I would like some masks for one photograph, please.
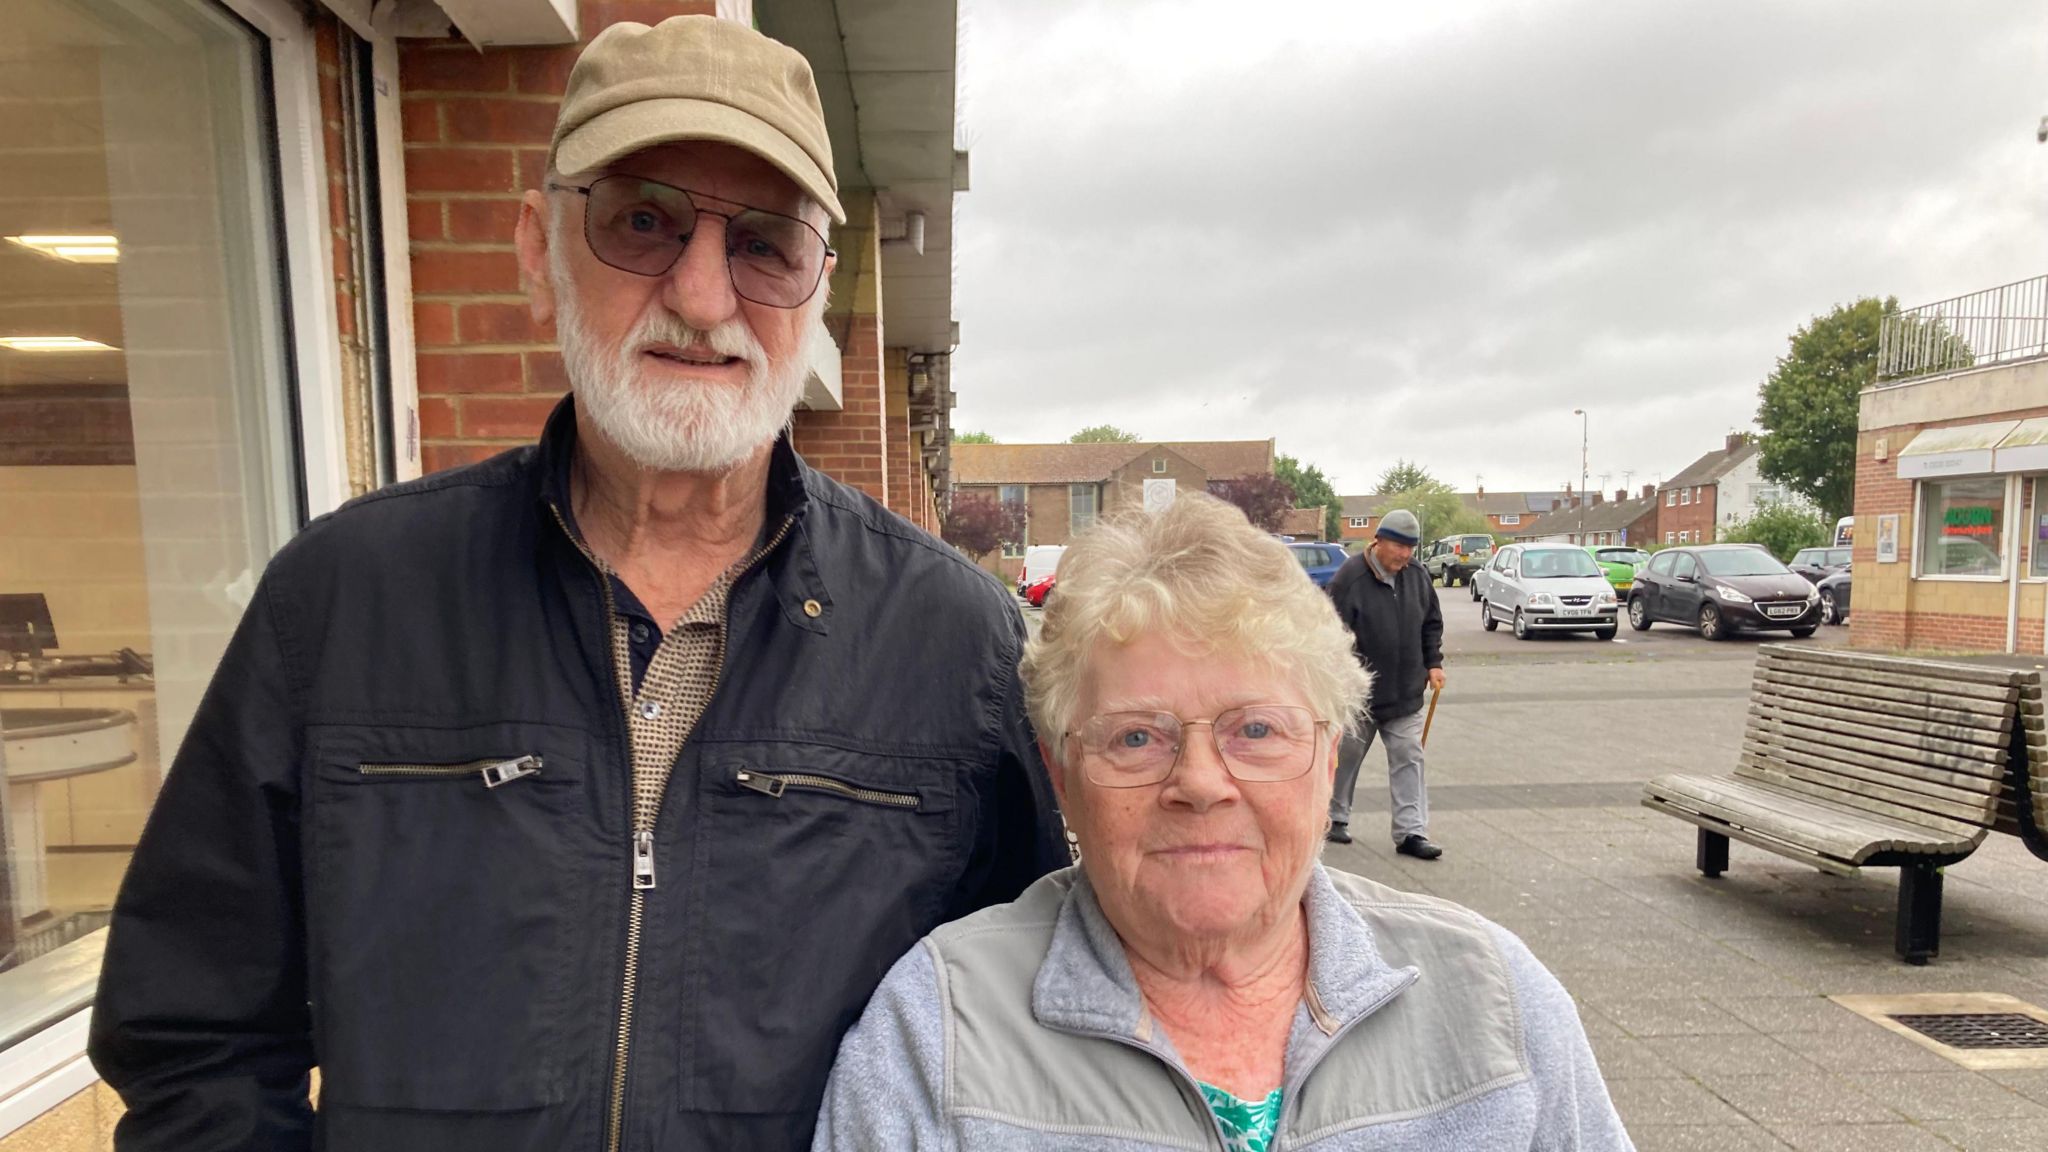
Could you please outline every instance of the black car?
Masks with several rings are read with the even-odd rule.
[[[1758,546],[1735,544],[1676,548],[1658,552],[1637,576],[1627,606],[1632,628],[1646,632],[1655,621],[1696,627],[1705,639],[1722,640],[1737,631],[1787,629],[1795,637],[1811,636],[1821,621],[1821,600],[1817,589]]]
[[[1845,569],[1823,578],[1816,587],[1820,597],[1822,621],[1828,624],[1837,625],[1846,623],[1851,609],[1851,570]]]
[[[1800,549],[1788,564],[1789,569],[1817,585],[1825,576],[1849,569],[1851,562],[1851,550],[1848,546],[1836,547],[1816,547]]]

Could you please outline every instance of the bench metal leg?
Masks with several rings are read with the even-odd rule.
[[[1944,872],[1932,864],[1917,863],[1902,866],[1901,871],[1894,947],[1903,961],[1913,965],[1923,965],[1938,953],[1939,932]]]
[[[1697,830],[1696,867],[1709,878],[1717,878],[1727,870],[1729,857],[1729,837],[1700,826]]]

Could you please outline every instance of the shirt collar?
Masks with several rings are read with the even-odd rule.
[[[1378,558],[1374,546],[1368,545],[1363,554],[1368,567],[1379,581],[1385,584],[1392,585],[1394,581],[1394,575],[1384,568]]]

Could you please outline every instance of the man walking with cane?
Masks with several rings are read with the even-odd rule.
[[[1350,844],[1349,819],[1360,766],[1376,735],[1384,736],[1392,801],[1392,833],[1397,852],[1425,860],[1439,859],[1443,850],[1427,838],[1428,807],[1424,777],[1425,698],[1440,692],[1446,678],[1442,666],[1442,615],[1429,574],[1411,561],[1422,530],[1414,513],[1396,509],[1383,516],[1373,543],[1341,567],[1328,588],[1339,614],[1353,635],[1355,653],[1374,676],[1367,717],[1361,717],[1360,736],[1343,741],[1331,803],[1329,841]]]

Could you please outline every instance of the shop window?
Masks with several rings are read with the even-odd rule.
[[[0,237],[0,337],[66,337],[45,343],[0,342],[0,726],[5,732],[0,817],[7,833],[0,877],[0,1046],[85,1007],[113,898],[165,773],[268,558],[300,521],[300,465],[292,440],[292,373],[283,308],[280,202],[266,40],[216,6],[194,0],[14,0],[0,44]]]
[[[2006,482],[2003,476],[1977,476],[1920,483],[1916,561],[1920,576],[2003,577]]]
[[[1099,490],[1096,484],[1071,484],[1070,489],[1070,533],[1077,533],[1093,525],[1098,514]]]
[[[2048,499],[2048,477],[2036,477],[2032,480],[2031,529],[2028,539],[2030,558],[2030,575],[2037,578],[2048,578],[2048,505],[2044,505],[2044,499]]]

